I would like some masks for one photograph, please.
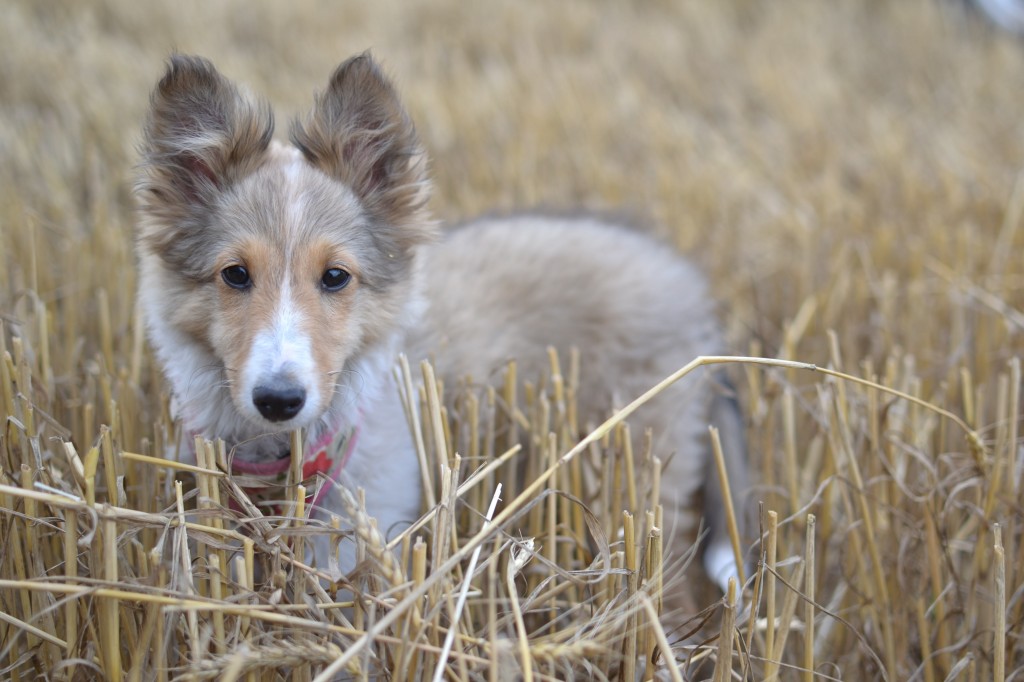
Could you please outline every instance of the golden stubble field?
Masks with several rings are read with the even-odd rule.
[[[992,31],[952,0],[590,3],[583,2],[161,3],[11,0],[0,7],[0,417],[0,679],[313,679],[333,662],[356,678],[429,679],[446,634],[458,630],[444,672],[449,679],[628,679],[639,674],[707,679],[819,679],[1016,680],[1024,667],[1024,478],[1019,433],[1024,287],[1022,212],[1024,208],[1024,44]],[[609,555],[593,554],[579,510],[548,493],[555,488],[582,493],[575,463],[526,488],[581,437],[565,421],[567,394],[557,383],[517,396],[541,460],[505,499],[534,504],[524,516],[488,530],[468,510],[486,508],[495,474],[433,472],[442,504],[415,538],[387,550],[356,512],[367,569],[356,581],[368,598],[343,613],[296,557],[308,527],[266,523],[239,534],[225,500],[240,493],[218,474],[215,445],[196,476],[150,462],[172,435],[160,381],[134,319],[131,171],[148,94],[172,48],[207,55],[229,76],[270,97],[281,120],[304,111],[338,61],[370,47],[396,80],[433,160],[435,214],[452,222],[486,211],[538,207],[624,212],[652,225],[707,269],[736,353],[812,363],[868,382],[790,368],[732,365],[744,407],[766,534],[775,511],[771,542],[750,549],[773,566],[748,583],[743,600],[757,612],[732,613],[709,587],[696,607],[708,616],[666,633],[657,623],[660,542],[642,484],[651,474],[648,456],[623,451],[619,429],[594,446],[612,453],[604,486],[622,486],[627,463],[639,477],[620,497],[630,515],[602,515]],[[444,440],[425,418],[428,443],[446,455],[504,448],[504,444]],[[453,628],[451,611],[476,545],[484,548],[464,613]],[[502,533],[524,528],[546,547],[527,563]]]

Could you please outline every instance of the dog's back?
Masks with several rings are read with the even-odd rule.
[[[722,353],[723,342],[703,275],[668,246],[639,233],[592,218],[555,218],[529,214],[510,217],[483,219],[452,231],[443,242],[428,248],[422,274],[427,307],[421,322],[408,334],[413,355],[431,356],[440,375],[450,379],[471,376],[476,382],[497,383],[508,361],[515,358],[521,376],[532,381],[551,371],[546,348],[553,345],[564,359],[574,346],[580,354],[580,385],[577,392],[577,409],[583,420],[602,420],[698,356]],[[655,436],[654,453],[669,462],[662,478],[661,496],[670,545],[677,556],[684,548],[683,537],[693,530],[701,515],[694,502],[704,488],[706,521],[711,535],[705,556],[710,575],[723,587],[735,571],[716,474],[711,463],[707,425],[713,421],[722,429],[732,490],[745,493],[747,484],[741,419],[734,399],[723,394],[712,373],[700,372],[676,383],[630,419],[634,435],[651,427]]]

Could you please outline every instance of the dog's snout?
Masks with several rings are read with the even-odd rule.
[[[261,386],[256,387],[253,391],[252,398],[254,405],[262,416],[269,421],[274,422],[286,421],[296,416],[302,409],[306,400],[306,392],[303,388],[296,386]]]

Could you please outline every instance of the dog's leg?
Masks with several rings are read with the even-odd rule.
[[[724,388],[713,400],[710,411],[710,421],[719,431],[727,476],[741,541],[747,534],[744,499],[749,487],[746,441],[742,414],[732,388],[723,376],[719,376],[718,381],[725,384]],[[730,578],[735,578],[739,584],[739,572],[728,529],[725,497],[715,461],[714,452],[709,440],[706,452],[705,499],[704,512],[709,531],[703,562],[708,576],[726,592]]]

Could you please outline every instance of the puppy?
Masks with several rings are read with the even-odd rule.
[[[268,105],[241,92],[203,58],[174,55],[152,96],[136,184],[140,207],[138,231],[139,299],[151,343],[173,391],[172,409],[188,434],[224,439],[233,452],[233,473],[251,479],[283,480],[289,466],[289,432],[304,429],[303,477],[347,478],[364,489],[368,511],[391,533],[420,514],[420,471],[392,370],[398,353],[433,360],[438,374],[452,384],[465,375],[487,380],[514,357],[523,376],[538,376],[548,365],[547,347],[579,349],[582,370],[578,398],[581,421],[602,419],[698,355],[720,352],[723,342],[703,276],[669,248],[639,234],[592,218],[554,218],[532,215],[484,219],[449,232],[442,238],[426,207],[429,191],[425,152],[393,87],[366,53],[340,64],[308,115],[292,124],[288,143],[273,140],[274,120]],[[661,486],[670,553],[683,551],[677,539],[702,517],[695,501],[702,491],[710,537],[704,556],[709,575],[722,586],[738,572],[725,528],[723,502],[710,457],[706,425],[712,420],[723,430],[728,474],[736,493],[747,489],[742,420],[733,400],[693,380],[678,383],[639,412],[632,422],[636,435],[653,428],[656,453],[669,462]],[[328,484],[311,503],[319,515],[339,506]],[[324,567],[327,542],[321,542],[315,558]],[[343,552],[341,568],[352,568],[352,552]]]

